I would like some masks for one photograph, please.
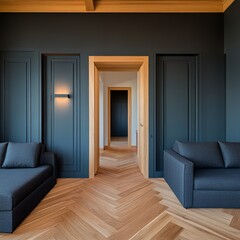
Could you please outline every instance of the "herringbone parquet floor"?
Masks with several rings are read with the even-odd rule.
[[[240,210],[236,209],[184,209],[180,204],[168,186],[163,179],[144,179],[137,167],[136,162],[136,157],[133,152],[121,150],[122,151],[104,151],[101,155],[101,167],[97,176],[93,179],[59,179],[56,186],[33,211],[16,230],[13,234],[0,234],[0,239],[23,240],[73,240],[110,239],[114,240],[135,239],[159,239],[166,240],[170,239],[187,240],[207,240],[240,239]]]

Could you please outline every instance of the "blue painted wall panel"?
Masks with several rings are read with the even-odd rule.
[[[88,176],[88,162],[89,140],[88,129],[89,125],[88,80],[88,56],[95,55],[144,55],[149,56],[149,104],[150,112],[149,116],[150,128],[149,138],[150,160],[150,176],[161,176],[153,169],[156,162],[156,124],[156,95],[155,91],[156,69],[156,54],[199,54],[199,77],[200,81],[199,110],[199,140],[225,139],[225,106],[224,33],[224,14],[98,14],[14,14],[0,13],[0,21],[1,36],[0,41],[0,51],[33,51],[38,55],[50,53],[81,54],[79,98],[80,127],[79,131],[81,142],[81,148],[79,160],[82,169],[81,176]],[[34,72],[40,80],[41,65],[37,63]],[[41,116],[37,116],[33,122],[41,121]],[[41,103],[41,99],[38,95],[38,103]]]
[[[46,77],[44,80],[44,105],[43,112],[45,117],[44,124],[44,142],[48,150],[54,152],[56,155],[58,163],[59,177],[83,177],[87,169],[81,168],[81,160],[80,155],[81,149],[80,126],[81,122],[80,115],[79,94],[80,90],[79,85],[80,80],[79,75],[79,56],[55,55],[44,56],[44,67],[45,65],[44,74]],[[60,97],[56,94],[69,94],[71,98],[64,97]]]
[[[40,89],[40,84],[36,69],[37,61],[36,55],[32,52],[0,52],[1,64],[1,115],[1,141],[28,142],[36,141],[37,142],[41,141],[41,121],[40,108],[41,104]]]
[[[164,66],[164,88],[163,92],[164,96],[164,133],[163,131],[164,138],[164,148],[171,148],[173,144],[175,139],[182,139],[186,141],[188,140],[188,128],[189,124],[188,103],[189,79],[188,62],[183,60],[181,61],[173,61],[165,61]]]
[[[157,58],[157,75],[156,82],[157,104],[157,143],[157,154],[156,171],[163,172],[163,150],[172,148],[175,140],[186,141],[197,141],[198,131],[199,131],[197,118],[197,114],[199,110],[197,97],[200,89],[197,86],[197,64],[196,62],[197,56],[190,56],[159,55]]]
[[[18,59],[12,59],[9,61],[5,61],[5,78],[8,81],[4,81],[4,140],[8,139],[9,141],[22,142],[26,142],[28,137],[27,134],[28,113],[27,110],[27,88],[29,80],[28,71],[29,73],[29,62],[25,61],[25,62],[18,61]],[[17,118],[17,123],[15,122]]]
[[[240,109],[239,105],[240,99],[240,1],[236,0],[235,1],[224,14],[225,20],[225,42],[226,64],[226,132],[228,141],[240,141]]]

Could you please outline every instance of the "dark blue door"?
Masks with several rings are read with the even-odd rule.
[[[110,94],[111,100],[111,137],[127,137],[128,135],[128,91],[126,90],[111,90]]]

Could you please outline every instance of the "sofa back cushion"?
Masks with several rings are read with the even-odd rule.
[[[4,161],[6,151],[7,145],[9,143],[3,142],[5,143],[0,143],[0,168],[1,168]]]
[[[224,167],[224,163],[221,154],[218,143],[216,142],[197,142],[199,143],[191,142],[185,142],[175,141],[173,149],[179,154],[193,162],[196,168],[222,168]]]
[[[240,142],[219,142],[220,147],[223,157],[225,163],[225,167],[228,168],[240,168]]]
[[[3,164],[2,167],[5,168],[18,168],[33,167],[37,167],[39,162],[39,157],[41,148],[41,144],[37,143],[9,143],[8,146],[5,159]]]

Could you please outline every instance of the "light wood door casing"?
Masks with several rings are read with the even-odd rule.
[[[139,97],[138,111],[139,113],[139,124],[141,124],[141,128],[139,125],[138,144],[138,164],[139,168],[146,179],[149,175],[149,136],[148,117],[149,113],[148,106],[149,108],[148,99],[148,89],[149,79],[148,64],[149,60],[148,56],[90,56],[89,59],[89,177],[93,178],[96,173],[97,173],[99,165],[99,71],[138,71]]]

